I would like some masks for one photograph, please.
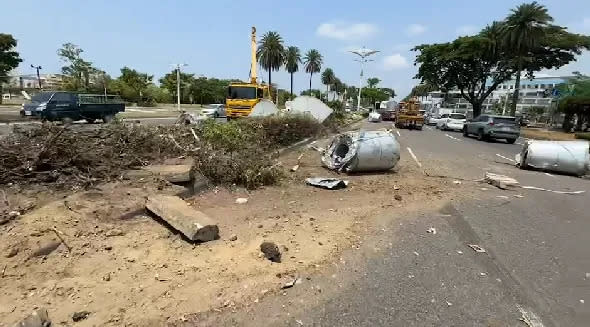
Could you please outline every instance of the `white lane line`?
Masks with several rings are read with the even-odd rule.
[[[445,133],[445,137],[446,136],[454,140],[459,141],[461,140],[450,135]]]
[[[514,143],[517,145],[523,145],[523,143],[517,142]]]
[[[422,164],[421,164],[416,156],[413,152],[411,148],[409,147],[407,147],[407,149],[411,156],[418,166],[418,167],[422,168]]]
[[[399,137],[401,137],[401,135],[399,131],[397,129],[396,132]]]
[[[499,154],[497,154],[495,155],[501,158],[511,162],[515,162],[516,161],[512,159]]]
[[[545,172],[544,174],[551,177],[555,177],[555,176],[549,173]]]
[[[520,322],[521,321],[530,327],[544,327],[544,326],[540,319],[536,314],[531,311],[528,311],[524,309],[519,305],[516,306],[521,314]]]

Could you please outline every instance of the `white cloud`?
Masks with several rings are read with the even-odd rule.
[[[390,70],[401,69],[409,67],[409,65],[408,61],[405,57],[398,53],[392,55],[384,57],[383,60],[383,66],[385,70]]]
[[[324,37],[331,38],[342,40],[355,40],[367,38],[372,36],[377,33],[378,29],[374,24],[364,23],[356,23],[335,22],[331,23],[324,23],[319,26],[316,31],[316,35]]]
[[[416,36],[424,33],[427,29],[427,27],[423,25],[419,24],[412,24],[406,27],[406,34],[409,36]]]
[[[464,36],[473,35],[477,33],[479,28],[473,25],[462,25],[464,26],[460,26],[455,30],[457,35],[460,36]]]

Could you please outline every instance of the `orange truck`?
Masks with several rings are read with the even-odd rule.
[[[416,98],[412,98],[405,102],[400,102],[398,107],[396,111],[395,124],[396,128],[404,128],[422,130],[424,123],[424,117],[421,111],[421,104]]]

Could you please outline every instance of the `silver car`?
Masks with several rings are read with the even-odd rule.
[[[223,104],[210,104],[205,106],[206,107],[201,110],[201,116],[205,116],[211,118],[225,117],[226,116],[225,105]]]
[[[463,129],[463,135],[468,136],[472,134],[477,135],[478,140],[497,139],[505,139],[509,144],[513,144],[520,135],[520,127],[517,123],[515,117],[483,114],[465,123]]]

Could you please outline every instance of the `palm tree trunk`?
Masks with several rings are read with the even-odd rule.
[[[293,73],[289,74],[291,75],[290,78],[291,76],[290,81],[290,88],[291,98],[293,98]]]
[[[326,96],[325,101],[328,102],[328,96],[329,88],[329,84],[326,84]]]
[[[310,96],[311,96],[312,82],[312,78],[313,72],[310,73],[309,89]]]
[[[269,76],[269,96],[272,101],[272,88],[271,75],[271,71],[272,71],[270,68],[268,72]]]
[[[522,59],[520,56],[518,59],[518,67],[516,79],[515,84],[515,89],[512,98],[511,110],[510,112],[511,116],[515,116],[516,112],[517,104],[519,96],[520,87],[520,83],[522,67]]]

